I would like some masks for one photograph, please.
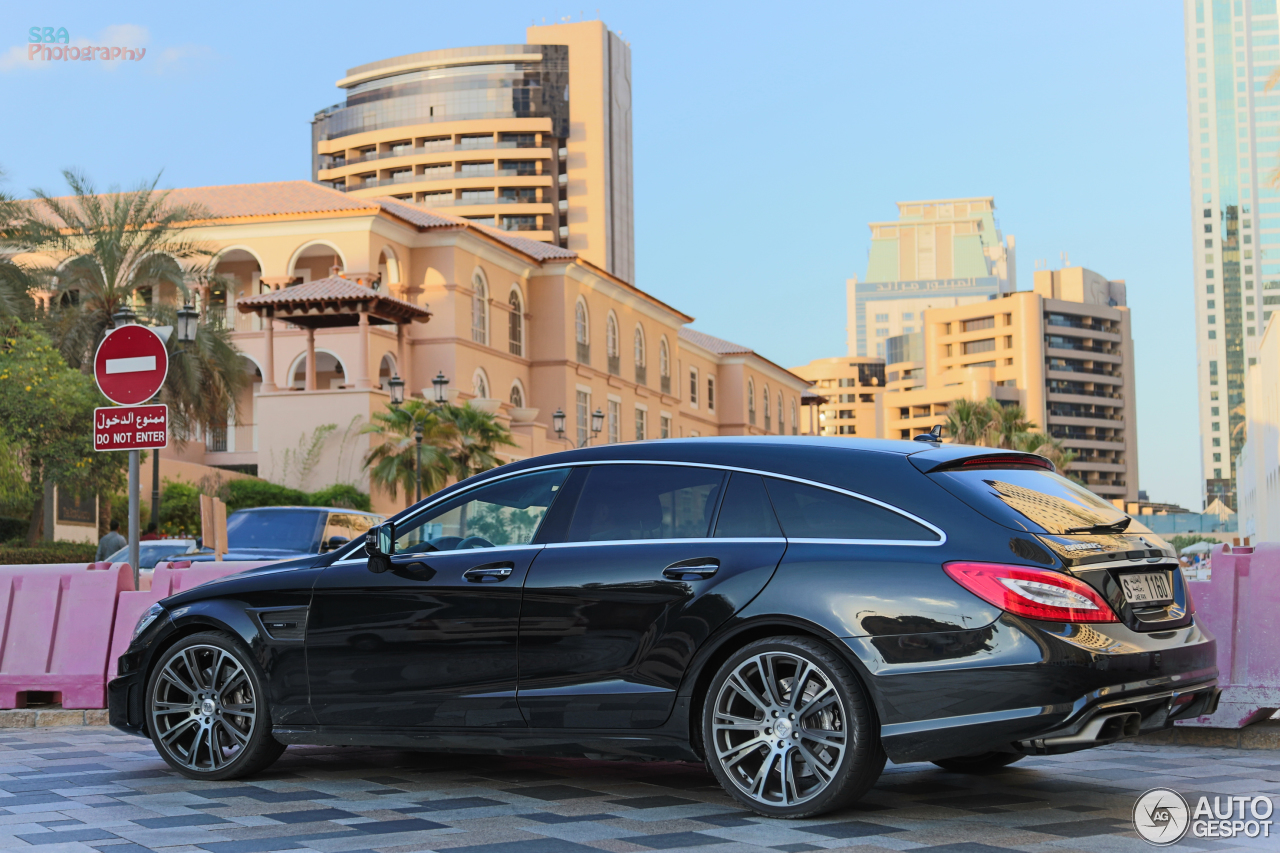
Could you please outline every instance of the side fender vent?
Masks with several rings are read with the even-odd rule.
[[[266,635],[273,640],[286,641],[302,641],[305,637],[308,608],[300,607],[297,608],[277,608],[255,611],[254,616]]]

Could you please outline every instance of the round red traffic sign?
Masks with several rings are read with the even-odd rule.
[[[130,324],[111,330],[101,342],[95,354],[94,373],[99,388],[108,399],[119,405],[135,405],[149,401],[162,387],[167,374],[168,356],[164,341],[152,330],[145,326]]]

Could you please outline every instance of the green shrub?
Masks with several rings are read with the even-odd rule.
[[[171,481],[166,479],[162,490],[160,508],[161,528],[163,535],[178,535],[199,536],[201,527],[199,492],[195,487],[185,483]]]
[[[56,542],[42,542],[32,548],[22,545],[0,545],[0,565],[10,565],[68,563],[88,563],[94,560],[97,547],[96,543],[81,543],[58,541]]]
[[[310,494],[308,502],[313,506],[343,508],[365,511],[371,511],[371,500],[369,494],[362,492],[354,486],[346,484],[337,484]]]
[[[251,507],[270,506],[283,506],[310,505],[310,498],[305,492],[263,480],[251,479],[234,479],[228,485],[230,495],[227,505],[228,512]]]
[[[6,542],[17,539],[24,539],[27,533],[29,525],[29,520],[9,517],[0,517],[0,543]]]

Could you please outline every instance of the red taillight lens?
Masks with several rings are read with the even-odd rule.
[[[988,603],[1013,614],[1039,620],[1084,623],[1119,622],[1113,610],[1092,587],[1069,575],[1054,571],[1018,566],[984,563],[952,562],[944,565],[944,569],[953,580]]]

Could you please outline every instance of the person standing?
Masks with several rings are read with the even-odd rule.
[[[127,540],[119,532],[120,525],[118,520],[112,520],[109,525],[109,532],[101,538],[95,557],[95,561],[101,561],[127,545]]]

